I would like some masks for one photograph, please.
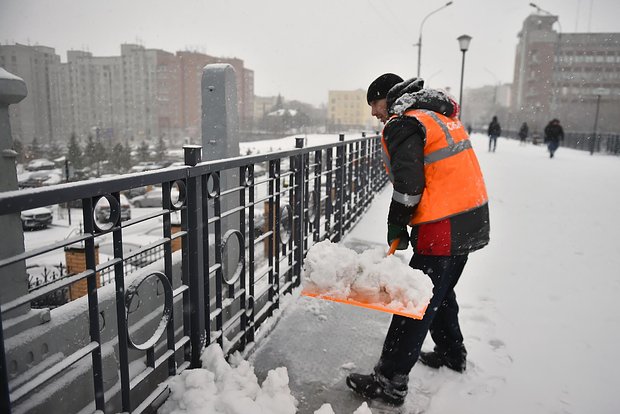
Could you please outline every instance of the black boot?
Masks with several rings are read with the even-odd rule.
[[[423,364],[429,367],[437,369],[444,366],[454,371],[461,373],[466,370],[466,354],[455,357],[451,357],[444,353],[442,353],[435,351],[430,352],[421,352],[419,357],[419,361]]]
[[[383,376],[375,372],[367,375],[362,374],[352,373],[346,378],[346,382],[347,386],[360,395],[366,398],[373,399],[381,399],[386,402],[393,405],[398,406],[402,405],[407,394],[407,378],[399,378],[399,380],[390,380]]]

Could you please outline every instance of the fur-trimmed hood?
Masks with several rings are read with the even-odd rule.
[[[424,80],[420,78],[413,78],[397,84],[391,88],[387,95],[387,104],[389,113],[401,116],[407,111],[413,109],[425,109],[434,111],[446,116],[451,117],[458,115],[458,104],[446,93],[440,90],[430,89],[424,89]]]

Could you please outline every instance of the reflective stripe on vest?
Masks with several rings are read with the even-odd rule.
[[[418,206],[409,225],[416,225],[441,220],[479,207],[487,203],[488,199],[481,171],[470,141],[465,129],[459,120],[455,118],[450,118],[434,112],[425,110],[410,110],[403,115],[416,118],[424,127],[426,131],[426,138],[424,148],[424,160],[425,188],[421,196],[415,196],[394,192],[393,199],[407,205],[411,205],[415,197],[420,197]],[[389,154],[384,157],[386,168],[393,183]],[[384,151],[387,155],[387,146],[384,136],[382,140]]]

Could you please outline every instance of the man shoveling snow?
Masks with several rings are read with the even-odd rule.
[[[482,174],[468,135],[459,118],[459,107],[445,92],[424,88],[424,80],[417,78],[406,81],[394,74],[386,73],[374,80],[368,88],[367,99],[372,114],[385,124],[382,134],[385,166],[393,186],[393,194],[388,216],[388,244],[398,241],[398,249],[405,250],[411,245],[415,251],[409,266],[421,270],[431,278],[433,285],[433,296],[422,319],[418,320],[395,314],[387,334],[379,360],[371,374],[352,373],[347,378],[347,385],[358,394],[371,399],[380,399],[395,405],[403,404],[408,391],[409,373],[419,358],[422,363],[434,368],[444,366],[461,373],[466,369],[466,353],[458,317],[459,308],[454,290],[467,261],[468,254],[485,246],[489,241],[489,219],[488,198]],[[428,353],[420,353],[426,335],[429,330],[436,349]]]

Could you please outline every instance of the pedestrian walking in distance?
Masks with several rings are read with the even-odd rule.
[[[529,128],[526,122],[523,122],[518,134],[520,140],[520,144],[525,146],[529,131]]]
[[[485,246],[489,241],[489,216],[487,192],[478,162],[467,133],[458,116],[458,105],[443,91],[423,88],[423,79],[415,78],[406,81],[391,72],[380,76],[371,83],[367,92],[367,101],[371,108],[371,114],[385,124],[382,134],[385,166],[393,186],[393,193],[388,215],[387,244],[399,239],[398,249],[403,250],[413,247],[412,268],[421,270],[430,277],[434,285],[433,296],[422,320],[393,315],[378,362],[371,374],[351,373],[345,381],[352,390],[366,398],[379,399],[393,405],[402,405],[408,392],[409,373],[418,360],[429,367],[438,368],[445,366],[459,373],[465,371],[467,354],[458,319],[459,308],[454,289],[468,260],[468,254]],[[434,351],[421,354],[421,347],[429,330],[435,345]]]
[[[501,127],[497,119],[497,116],[493,116],[492,120],[488,127],[489,145],[489,152],[495,152],[497,144],[497,139],[501,134]]]
[[[547,125],[544,130],[544,141],[547,145],[550,156],[550,158],[553,158],[555,153],[564,137],[564,132],[559,120],[557,119],[552,119]]]

